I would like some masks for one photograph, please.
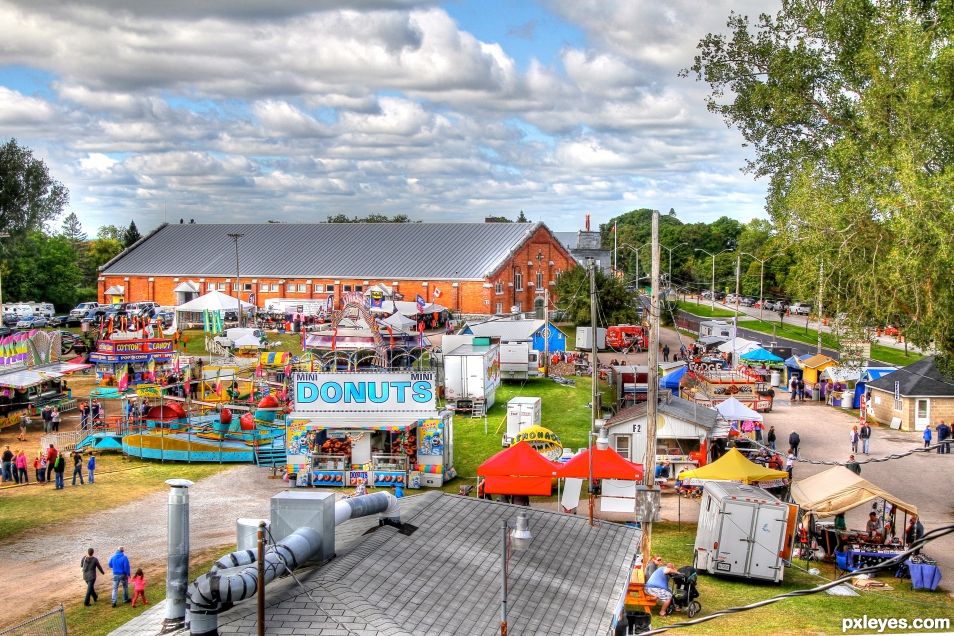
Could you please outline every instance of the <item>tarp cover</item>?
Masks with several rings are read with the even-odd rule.
[[[722,418],[729,421],[763,421],[762,415],[746,406],[734,397],[731,397],[713,407],[719,412]]]
[[[519,442],[512,446],[497,453],[481,464],[477,469],[477,474],[484,477],[495,476],[528,477],[545,477],[550,478],[555,477],[560,465],[550,461],[537,451],[528,442]]]
[[[683,367],[667,374],[660,379],[660,386],[661,388],[670,390],[673,394],[678,396],[680,383],[681,379],[684,377],[688,370],[688,367]]]
[[[771,482],[770,486],[777,482],[787,480],[788,476],[786,471],[767,468],[751,461],[735,448],[730,448],[727,453],[714,462],[702,467],[681,472],[678,476],[680,480],[693,484],[707,480],[730,481],[739,482],[745,484],[759,484]]]
[[[730,340],[717,347],[718,351],[725,353],[733,353],[740,355],[760,347],[760,345],[756,342],[739,337],[732,340]]]
[[[812,512],[820,517],[833,516],[857,507],[875,499],[884,499],[908,514],[917,514],[917,507],[897,498],[842,466],[835,466],[827,470],[802,480],[793,483],[791,493],[794,500],[803,510]]]
[[[628,461],[611,448],[603,450],[593,448],[593,479],[643,480],[643,465]],[[559,468],[558,476],[562,478],[589,478],[589,450],[583,450]]]
[[[750,362],[782,363],[784,359],[761,347],[759,347],[746,352],[741,355],[741,359]]]

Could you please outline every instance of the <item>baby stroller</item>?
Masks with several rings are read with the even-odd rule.
[[[697,570],[689,565],[679,569],[677,574],[672,576],[671,587],[673,598],[667,610],[667,616],[677,610],[686,610],[690,619],[703,609],[700,602],[694,600],[700,596],[697,587]]]

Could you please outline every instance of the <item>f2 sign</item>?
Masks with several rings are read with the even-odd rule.
[[[436,387],[433,373],[355,374],[325,373],[294,373],[293,378],[295,413],[299,415],[377,413],[433,414],[436,409]]]

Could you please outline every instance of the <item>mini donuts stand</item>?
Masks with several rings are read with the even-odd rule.
[[[454,477],[452,413],[436,411],[436,384],[432,373],[297,373],[293,375],[294,406],[286,421],[288,433],[286,437],[288,472],[298,486],[353,487],[361,481],[375,487],[438,487]]]

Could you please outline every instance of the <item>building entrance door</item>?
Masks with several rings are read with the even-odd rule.
[[[926,427],[930,420],[930,399],[916,399],[915,410],[915,431],[923,431]]]

